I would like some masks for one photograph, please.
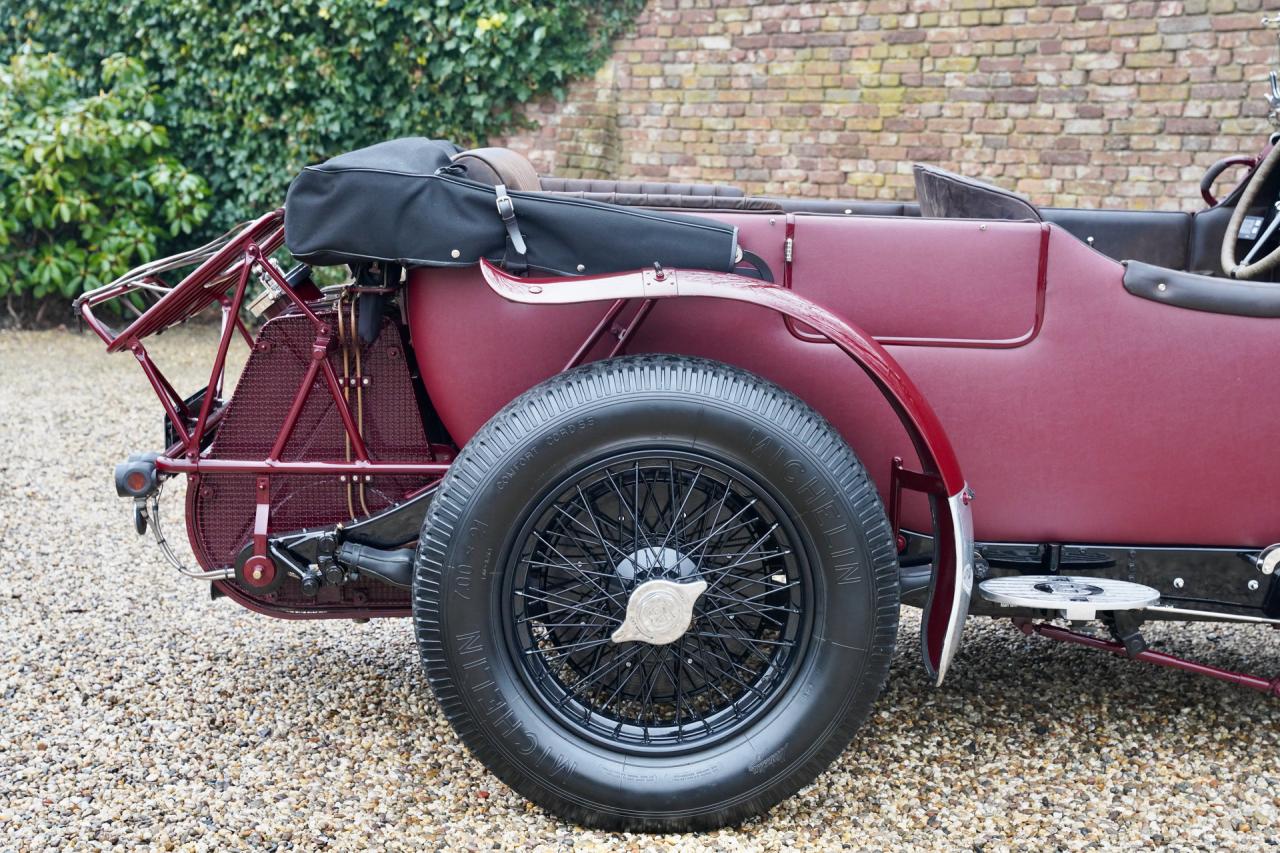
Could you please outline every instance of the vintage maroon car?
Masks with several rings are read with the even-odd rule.
[[[918,204],[748,198],[733,187],[541,178],[514,152],[408,138],[349,153],[302,172],[285,205],[206,247],[147,265],[80,300],[79,312],[109,348],[134,354],[166,409],[164,448],[134,455],[116,469],[117,488],[178,569],[250,609],[282,618],[412,617],[429,682],[460,737],[499,778],[544,807],[580,823],[641,829],[708,828],[756,815],[812,780],[849,742],[883,687],[897,635],[900,602],[922,607],[923,664],[941,684],[970,615],[1010,618],[1023,630],[1278,693],[1280,680],[1217,669],[1147,649],[1140,630],[1146,620],[1212,620],[1280,626],[1280,519],[1270,487],[1280,476],[1268,425],[1279,416],[1280,376],[1270,369],[1280,315],[1277,146],[1217,165],[1206,179],[1207,207],[1194,213],[1037,208],[1007,191],[927,166],[915,166]],[[223,321],[208,385],[183,397],[147,353],[148,338],[220,302]],[[186,527],[199,567],[183,566],[162,532],[159,501],[165,481],[186,474]],[[118,331],[100,319],[102,303],[147,296],[148,309]],[[1215,176],[1243,159],[1249,176],[1220,203],[1207,196]],[[252,350],[232,394],[223,389],[225,356],[239,338]],[[312,266],[349,265],[344,284],[316,286]],[[271,257],[285,245],[298,263],[286,272]],[[241,308],[267,317],[252,329]],[[197,267],[174,285],[165,273]]]

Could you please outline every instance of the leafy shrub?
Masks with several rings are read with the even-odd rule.
[[[593,73],[605,58],[610,40],[643,7],[643,0],[248,0],[216,4],[207,0],[59,0],[7,0],[9,27],[0,26],[0,56],[28,39],[54,46],[78,69],[89,72],[103,52],[121,52],[139,59],[162,87],[166,98],[157,108],[158,121],[169,128],[178,156],[209,181],[217,202],[209,230],[216,230],[281,203],[287,183],[301,167],[340,152],[397,136],[422,135],[470,144],[520,124],[519,105],[543,93],[559,94],[572,77]]]
[[[98,79],[104,88],[96,94],[82,95],[83,80],[55,55],[20,51],[0,67],[0,295],[10,300],[16,295],[42,300],[51,296],[70,297],[112,279],[125,270],[154,256],[160,242],[173,235],[191,232],[208,214],[206,183],[166,153],[168,138],[165,129],[151,120],[159,102],[149,88],[140,63],[115,55],[102,63]]]

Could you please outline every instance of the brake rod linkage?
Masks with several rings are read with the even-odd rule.
[[[1165,653],[1146,649],[1131,654],[1122,643],[1085,634],[1043,622],[1037,622],[1025,617],[1012,617],[1013,624],[1026,635],[1036,634],[1053,640],[1085,646],[1136,660],[1206,676],[1271,695],[1280,698],[1280,677],[1269,679],[1200,663]]]

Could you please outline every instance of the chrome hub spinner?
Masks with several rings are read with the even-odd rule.
[[[687,631],[692,621],[692,611],[697,598],[708,588],[705,580],[684,583],[655,579],[640,584],[629,595],[624,622],[610,637],[614,643],[637,641],[658,645],[665,645],[676,641]]]

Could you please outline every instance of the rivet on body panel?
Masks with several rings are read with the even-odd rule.
[[[1167,291],[1167,284],[1163,282],[1158,283],[1156,288],[1159,292],[1163,292]]]

